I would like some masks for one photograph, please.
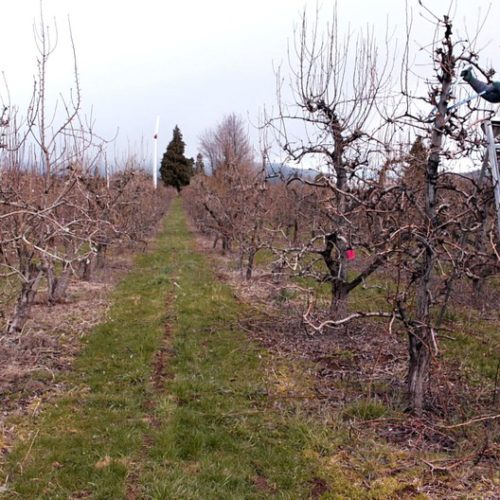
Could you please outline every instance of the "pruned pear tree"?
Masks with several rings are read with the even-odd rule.
[[[312,237],[300,247],[283,249],[290,267],[331,285],[330,319],[341,320],[347,315],[349,294],[384,263],[391,251],[386,229],[380,227],[366,235],[359,231],[360,213],[366,207],[372,207],[377,186],[370,170],[384,160],[385,151],[380,147],[381,121],[378,108],[389,89],[389,76],[393,58],[387,46],[385,53],[380,52],[373,31],[342,34],[336,7],[329,22],[323,29],[318,16],[310,23],[310,18],[304,13],[289,60],[293,95],[288,101],[283,92],[283,80],[279,74],[278,100],[279,114],[266,118],[266,126],[286,154],[285,161],[315,164],[321,173],[313,180],[300,181],[315,187],[318,194]],[[367,249],[371,256],[364,267],[354,276],[349,276],[348,252],[355,246]],[[319,271],[310,262],[311,257],[319,259],[323,265],[323,271]]]
[[[409,92],[407,86],[402,89],[408,99],[403,121],[420,134],[409,153],[415,168],[411,182],[404,183],[408,221],[400,231],[402,243],[400,256],[398,292],[394,297],[396,310],[408,333],[409,349],[409,362],[407,380],[411,409],[420,416],[426,408],[426,395],[432,384],[432,362],[439,355],[438,332],[454,285],[473,275],[478,262],[484,270],[485,260],[490,262],[489,270],[498,269],[493,230],[491,186],[479,183],[473,178],[454,174],[450,168],[461,159],[478,154],[485,147],[478,124],[490,116],[488,111],[478,119],[476,109],[483,106],[480,101],[466,106],[457,105],[456,87],[461,75],[470,79],[470,72],[461,68],[472,64],[479,69],[478,55],[464,39],[454,34],[453,18],[448,14],[438,16],[421,4],[426,14],[436,28],[431,55],[433,76],[428,77],[428,94],[419,98],[417,92]],[[478,247],[478,240],[485,231],[490,233],[491,248]]]

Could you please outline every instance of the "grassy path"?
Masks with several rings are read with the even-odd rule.
[[[175,200],[155,250],[138,258],[135,268],[117,288],[108,321],[95,329],[70,375],[60,382],[67,386],[66,395],[46,404],[41,416],[25,424],[24,442],[10,456],[10,483],[5,498],[136,498],[171,499],[306,498],[317,497],[324,492],[326,483],[343,498],[361,497],[361,491],[344,479],[336,464],[323,469],[320,458],[333,444],[332,436],[292,409],[276,409],[266,395],[268,357],[237,328],[237,318],[245,314],[245,307],[236,301],[229,287],[216,280],[206,259],[194,250],[179,200]],[[169,356],[155,356],[158,351]]]

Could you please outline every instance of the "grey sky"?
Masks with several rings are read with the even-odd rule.
[[[275,100],[275,76],[272,67],[286,62],[287,43],[291,38],[304,4],[313,11],[317,0],[209,0],[156,1],[152,0],[44,0],[45,23],[52,25],[55,16],[59,32],[59,46],[50,63],[48,84],[52,91],[65,93],[72,85],[72,64],[66,16],[70,16],[77,53],[84,111],[88,114],[92,106],[96,132],[110,138],[120,128],[114,149],[123,154],[129,148],[141,155],[140,138],[144,138],[145,153],[149,153],[156,115],[161,115],[159,143],[160,155],[169,141],[174,124],[178,124],[183,132],[188,154],[193,157],[197,152],[198,138],[204,130],[215,125],[225,113],[235,112],[257,124],[259,110],[265,105],[270,108]],[[2,0],[2,29],[0,33],[0,70],[4,72],[9,85],[11,102],[19,106],[22,114],[31,91],[36,58],[33,23],[39,12],[39,0]],[[398,38],[403,39],[404,21],[404,0],[338,0],[341,21],[349,21],[353,30],[371,23],[383,38],[387,20]],[[486,21],[479,47],[485,46],[483,59],[500,69],[498,22],[500,15],[500,2],[495,2]],[[491,2],[458,0],[455,18],[459,28],[466,26],[474,33],[480,9],[484,15]],[[409,0],[415,11],[415,36],[432,37],[432,33],[419,15],[417,0]],[[435,12],[445,12],[450,4],[448,0],[427,1]],[[320,3],[326,16],[333,2],[324,0]],[[251,130],[255,142],[259,134]]]

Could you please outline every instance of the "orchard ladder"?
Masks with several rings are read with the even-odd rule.
[[[485,133],[487,141],[487,155],[489,162],[494,192],[497,224],[497,232],[500,240],[500,181],[499,166],[498,153],[500,150],[500,143],[496,141],[500,139],[500,119],[492,119],[484,122],[483,125],[483,129]]]

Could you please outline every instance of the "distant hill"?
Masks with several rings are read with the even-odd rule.
[[[287,165],[278,163],[271,163],[266,165],[266,178],[271,182],[286,182],[292,179],[307,179],[312,180],[320,173],[316,170],[312,169],[303,169],[299,168],[291,167]]]

